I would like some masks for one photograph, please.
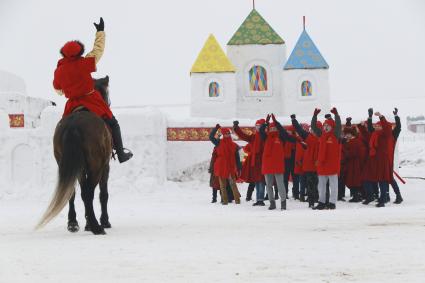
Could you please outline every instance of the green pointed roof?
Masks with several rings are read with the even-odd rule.
[[[252,45],[257,44],[261,45],[272,44],[284,44],[284,41],[273,29],[257,11],[254,8],[236,32],[228,43],[228,45]]]

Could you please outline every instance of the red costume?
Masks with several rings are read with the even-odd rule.
[[[366,153],[367,150],[362,141],[360,137],[357,136],[349,140],[343,144],[343,173],[345,185],[350,189],[355,188],[362,188],[362,170],[364,165]],[[355,133],[352,134],[355,136]]]
[[[222,128],[221,133],[222,131],[223,137],[216,148],[217,152],[217,157],[214,166],[214,175],[226,179],[237,174],[237,165],[235,156],[237,152],[238,146],[237,144],[233,142],[232,138],[229,136],[225,137],[231,133],[229,129]]]
[[[332,130],[328,132],[322,131],[322,134],[319,139],[319,144],[317,172],[318,174],[323,176],[339,174],[340,166],[340,158],[341,150],[339,141],[334,132],[335,125],[335,121],[331,119],[327,119],[323,124],[331,126]]]
[[[262,172],[265,176],[265,174],[283,174],[285,171],[285,165],[284,160],[285,156],[284,151],[284,145],[282,141],[279,136],[279,132],[276,130],[274,131],[269,131],[267,134],[267,140],[266,138],[264,149],[262,161]],[[274,128],[276,127],[275,123],[271,123],[268,128]]]
[[[257,130],[255,134],[248,135],[241,130],[239,126],[235,126],[234,129],[235,132],[241,140],[248,142],[249,150],[250,148],[248,155],[245,160],[242,166],[241,179],[248,183],[259,182],[264,181],[264,177],[261,171],[262,167],[262,158],[264,147],[264,142],[261,138],[259,131]],[[261,119],[256,122],[256,127],[261,125],[265,123],[265,119]]]
[[[53,85],[56,90],[60,90],[68,100],[66,104],[63,116],[71,114],[74,109],[79,106],[83,106],[92,112],[103,118],[112,119],[112,113],[108,105],[107,105],[98,91],[94,89],[94,82],[91,73],[96,71],[96,64],[95,57],[81,57],[80,55],[82,47],[78,42],[73,41],[65,44],[61,51],[64,57],[58,61],[57,67],[54,73],[54,78]]]

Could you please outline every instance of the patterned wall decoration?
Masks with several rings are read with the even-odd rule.
[[[24,126],[24,114],[9,114],[9,122],[10,128],[23,128]]]
[[[312,85],[310,81],[303,81],[301,85],[301,92],[303,97],[308,96],[312,96]]]
[[[267,73],[265,69],[263,67],[255,65],[249,70],[250,90],[253,91],[267,91],[268,87],[267,86]]]
[[[219,97],[220,95],[220,85],[216,82],[211,82],[209,85],[209,97]]]

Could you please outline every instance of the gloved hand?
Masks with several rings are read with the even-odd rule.
[[[215,128],[218,130],[220,128],[221,128],[220,124],[216,124]]]
[[[346,126],[351,126],[352,125],[351,122],[352,118],[351,117],[347,117],[349,118],[346,118]]]
[[[315,108],[314,112],[314,116],[317,116],[321,111],[321,109]]]
[[[369,118],[372,118],[373,114],[373,108],[369,108],[368,110],[368,114]]]
[[[52,101],[51,100],[51,105],[54,106],[56,106],[56,103]]]
[[[271,117],[273,121],[273,122],[277,122],[274,114],[272,112]]]
[[[235,127],[239,125],[239,121],[235,120],[234,122],[233,120],[233,126]]]
[[[338,115],[338,112],[336,108],[334,107],[329,111],[335,115]]]
[[[95,27],[98,32],[100,31],[104,31],[104,21],[102,17],[100,17],[100,19],[99,24],[93,23]]]
[[[270,114],[268,114],[266,120],[267,125],[269,122],[271,117]]]
[[[296,115],[294,114],[293,114],[289,117],[292,119],[296,119]]]
[[[394,108],[393,114],[395,115],[393,116],[397,116],[398,112],[398,108]]]

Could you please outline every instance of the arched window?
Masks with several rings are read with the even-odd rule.
[[[312,96],[312,85],[310,81],[303,81],[301,85],[301,93],[303,97],[307,97]]]
[[[209,97],[219,97],[220,95],[220,87],[218,83],[216,82],[211,82],[209,85]]]
[[[256,65],[254,65],[249,71],[250,90],[253,91],[266,91],[268,90],[267,81],[267,74],[266,69],[260,66]]]

